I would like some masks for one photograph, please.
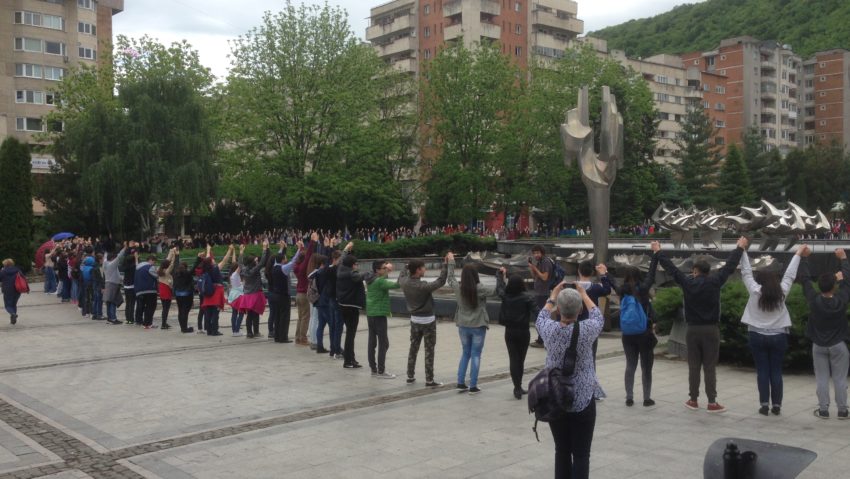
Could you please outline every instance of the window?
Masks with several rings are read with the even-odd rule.
[[[79,48],[79,58],[94,60],[95,58],[95,50],[90,48],[80,47]]]
[[[820,82],[824,82],[826,81],[826,77],[824,76],[820,76],[819,80]]]
[[[725,121],[721,120],[716,120],[715,123],[715,127],[718,128],[724,128],[725,126]]]
[[[710,67],[713,67],[715,64],[715,57],[713,56],[709,56],[711,57],[706,57],[706,65]]]
[[[514,9],[516,12],[520,12],[521,10],[521,2],[515,2],[514,5]]]
[[[431,53],[430,49],[425,49],[424,52],[424,58],[427,59],[431,58]]]
[[[715,109],[719,111],[724,111],[725,109],[725,105],[722,103],[718,103],[715,105]]]
[[[813,135],[806,135],[805,138],[805,145],[811,145],[815,143],[815,136]]]
[[[719,74],[725,76],[726,74],[726,70],[724,69],[719,71]]]
[[[49,54],[62,55],[64,56],[66,53],[65,44],[60,42],[45,41],[45,53]]]
[[[40,118],[22,117],[17,117],[16,120],[16,127],[17,131],[33,131],[38,132],[43,131],[43,123]]]
[[[63,68],[46,66],[44,69],[44,79],[49,80],[60,81],[64,76],[65,71]]]
[[[16,71],[15,75],[19,77],[37,78],[40,79],[43,77],[42,69],[42,65],[26,64],[16,64]]]
[[[522,47],[520,46],[516,46],[515,49],[515,55],[517,56],[521,56],[522,54]]]
[[[45,104],[45,96],[44,92],[39,91],[23,90],[16,90],[16,103],[44,104]],[[52,103],[52,95],[51,97],[51,105]]]
[[[820,126],[826,126],[827,123],[826,120],[820,120],[820,123],[819,121]]]
[[[668,78],[666,76],[662,75],[657,75],[656,78],[656,82],[663,84],[668,84],[669,82]]]
[[[718,145],[724,145],[725,143],[725,138],[721,137],[716,137],[715,140],[715,144]]]
[[[820,105],[820,111],[826,111],[826,105]]]
[[[820,97],[824,97],[826,96],[826,92],[822,91],[818,93]],[[807,96],[809,95],[811,94],[807,94]]]
[[[675,85],[677,86],[681,86],[681,80],[680,78],[676,78],[675,81]]]
[[[721,55],[720,58],[722,60],[726,60],[726,55]]]
[[[78,7],[86,9],[92,10],[95,8],[93,7],[94,1],[92,0],[77,0]]]
[[[826,63],[824,62],[820,62],[819,65],[820,68],[824,68],[826,67]]]
[[[64,21],[62,17],[58,16],[25,11],[17,11],[14,16],[14,20],[16,24],[21,24],[42,27],[59,30],[64,30]]]
[[[43,46],[41,39],[36,39],[24,37],[15,37],[15,50],[21,51],[34,52],[41,53]]]
[[[78,22],[78,32],[92,35],[96,35],[96,26],[92,24],[84,22]]]
[[[710,85],[706,83],[707,84],[703,84],[703,91],[707,92],[711,90]]]
[[[813,79],[809,79],[805,80],[805,87],[808,88],[813,88]]]
[[[812,93],[806,93],[805,96],[805,101],[807,102],[814,101],[814,94]]]
[[[719,85],[715,87],[715,92],[719,94],[725,94],[726,92],[726,91],[725,87]]]
[[[699,65],[700,62],[699,59],[694,59],[693,62],[694,65]]]
[[[516,24],[515,27],[515,34],[520,35],[522,34],[522,28],[521,24]]]
[[[424,36],[425,38],[429,38],[431,33],[431,30],[430,26],[426,26],[424,30]]]
[[[709,109],[711,106],[710,102],[706,101],[703,102],[703,106],[705,109]]]
[[[426,4],[425,6],[424,4],[423,11],[424,15],[426,15],[430,14],[430,4]]]

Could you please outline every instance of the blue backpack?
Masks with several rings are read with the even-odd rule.
[[[634,335],[643,334],[647,328],[648,319],[646,313],[641,305],[633,295],[625,295],[621,298],[620,305],[620,328],[623,335]]]
[[[214,293],[215,290],[214,287],[215,286],[209,274],[210,273],[204,273],[199,279],[197,288],[199,292],[202,297],[211,297]]]
[[[561,265],[555,260],[551,258],[547,258],[552,264],[552,269],[549,280],[548,287],[550,291],[563,281],[565,277],[565,271]]]

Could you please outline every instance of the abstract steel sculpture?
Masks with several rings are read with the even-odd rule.
[[[591,232],[596,262],[605,262],[608,258],[608,230],[610,223],[610,189],[616,177],[617,170],[623,167],[623,119],[618,111],[615,97],[608,86],[602,86],[602,109],[601,113],[600,152],[595,151],[593,129],[590,124],[588,91],[587,87],[580,88],[577,107],[567,112],[566,123],[561,125],[561,135],[565,153],[565,164],[569,167],[576,160],[588,192]]]

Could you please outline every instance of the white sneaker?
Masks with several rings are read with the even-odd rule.
[[[243,335],[243,333],[241,332],[234,332],[236,333],[232,333],[232,337],[242,337]]]
[[[386,372],[382,372],[384,373],[379,373],[375,375],[376,378],[383,379],[395,379],[397,376],[393,374]]]

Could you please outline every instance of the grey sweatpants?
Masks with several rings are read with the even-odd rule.
[[[717,397],[716,382],[716,368],[719,358],[720,331],[717,324],[707,325],[689,325],[686,334],[686,341],[689,370],[689,395],[692,400],[697,401],[699,394],[701,369],[705,373],[705,390],[709,403],[714,403]]]
[[[850,354],[844,341],[832,346],[824,347],[813,344],[812,353],[817,386],[816,391],[820,410],[828,410],[829,404],[829,383],[831,378],[835,392],[835,401],[839,411],[848,410],[847,397],[847,376],[850,365]]]

